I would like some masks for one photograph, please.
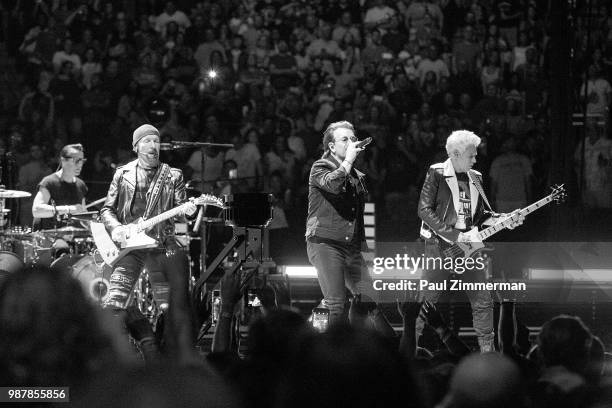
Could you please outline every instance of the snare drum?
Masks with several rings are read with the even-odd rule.
[[[97,263],[93,255],[64,255],[53,262],[51,268],[68,272],[80,282],[86,295],[93,301],[100,305],[105,301],[109,294],[110,278],[113,268],[103,263]]]
[[[264,193],[237,193],[224,196],[225,208],[224,216],[226,224],[236,227],[257,227],[261,228],[266,227],[273,217],[273,208],[272,210],[273,195]]]

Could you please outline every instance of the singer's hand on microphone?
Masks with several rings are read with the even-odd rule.
[[[354,142],[350,141],[351,142],[348,142],[345,156],[345,160],[351,164],[351,166],[354,162],[357,156],[360,152],[364,150],[364,147],[358,147],[359,140]]]

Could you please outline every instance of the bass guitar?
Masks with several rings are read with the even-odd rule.
[[[525,216],[543,207],[552,202],[561,203],[566,197],[564,185],[558,185],[551,188],[552,190],[551,194],[528,206],[515,212],[510,216],[503,218],[492,225],[480,231],[475,227],[468,231],[463,233],[467,241],[456,242],[454,243],[446,241],[442,238],[438,239],[440,251],[444,257],[454,258],[465,257],[473,257],[474,253],[484,248],[483,241],[495,234],[507,228],[511,225],[521,216]]]

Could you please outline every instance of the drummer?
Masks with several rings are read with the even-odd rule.
[[[59,228],[70,225],[69,215],[85,211],[85,197],[87,193],[87,188],[83,180],[78,177],[85,162],[83,147],[81,144],[68,144],[61,149],[59,170],[43,178],[38,185],[39,189],[33,201],[32,212],[34,219],[33,230],[43,230]]]

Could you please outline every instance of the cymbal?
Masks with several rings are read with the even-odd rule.
[[[13,190],[0,190],[0,198],[23,198],[30,197],[31,193],[25,191]]]
[[[89,230],[88,230],[84,228],[69,226],[65,226],[67,227],[63,227],[55,229],[50,229],[38,231],[44,234],[52,234],[67,235],[77,233],[89,233]]]

